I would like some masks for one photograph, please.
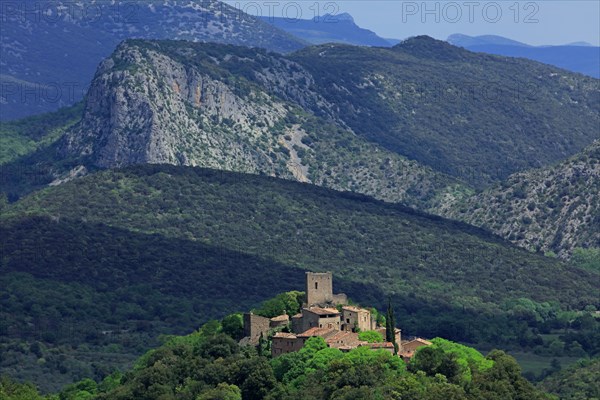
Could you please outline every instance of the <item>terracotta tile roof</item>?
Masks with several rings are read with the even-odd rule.
[[[363,308],[352,306],[343,306],[342,309],[345,310],[356,312],[369,312],[371,311]]]
[[[326,340],[328,343],[340,341],[346,339],[350,339],[352,335],[352,332],[340,331],[337,332]],[[355,334],[357,339],[358,337],[359,336]]]
[[[275,322],[284,321],[289,321],[289,316],[286,314],[278,316],[277,316],[270,319],[270,320]]]
[[[282,332],[278,332],[272,337],[275,338],[281,338],[292,339],[296,339],[297,337],[295,334],[291,333]]]
[[[306,310],[312,313],[319,315],[327,315],[334,314],[339,315],[340,313],[337,309],[331,308],[309,307],[311,308],[307,308],[303,309]]]
[[[297,337],[312,337],[319,336],[325,338],[325,339],[336,334],[338,331],[334,329],[330,328],[325,328],[313,327],[302,333],[297,335]]]
[[[407,344],[411,343],[416,342],[429,346],[432,345],[432,342],[430,342],[424,339],[420,338],[417,338],[413,340],[406,343]]]
[[[295,314],[295,315],[291,317],[294,318],[302,318],[303,314],[302,316],[302,313],[297,313],[299,314]]]
[[[393,343],[389,342],[381,342],[377,343],[368,343],[363,346],[366,346],[372,348],[392,348],[393,350],[394,346]]]
[[[352,332],[342,331],[338,331],[337,333],[331,336],[326,339],[327,344],[331,347],[338,347],[337,345],[356,347],[366,342],[359,341],[358,334]]]

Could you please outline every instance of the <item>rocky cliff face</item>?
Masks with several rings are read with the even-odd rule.
[[[600,141],[597,141],[579,154],[562,163],[552,167],[515,174],[505,182],[465,201],[446,208],[442,208],[441,213],[449,217],[487,228],[521,246],[533,250],[548,252],[551,251],[566,259],[575,247],[600,247]]]
[[[285,107],[259,93],[248,93],[249,98],[244,98],[226,84],[211,77],[200,69],[191,68],[153,49],[137,47],[125,44],[100,66],[97,76],[92,85],[83,121],[67,142],[66,152],[92,156],[93,162],[96,166],[107,168],[142,163],[167,164],[218,167],[254,173],[259,165],[264,166],[273,162],[264,151],[254,151],[259,147],[257,142],[264,138],[272,147],[266,134],[269,128],[285,116]],[[250,118],[262,118],[260,126],[254,126]]]
[[[198,166],[267,175],[314,183],[341,190],[352,190],[388,200],[423,206],[437,198],[438,193],[459,187],[453,180],[357,137],[342,121],[335,119],[335,106],[313,91],[314,79],[303,67],[277,54],[230,46],[168,42],[126,41],[99,67],[87,98],[84,116],[81,122],[65,136],[61,148],[65,156],[83,157],[96,167],[107,168],[144,163]]]

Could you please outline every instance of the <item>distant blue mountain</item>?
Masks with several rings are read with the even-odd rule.
[[[525,58],[562,68],[571,71],[580,73],[600,79],[600,47],[596,47],[584,42],[579,42],[574,44],[559,46],[532,46],[516,41],[498,36],[489,35],[485,36],[472,37],[465,35],[456,34],[450,36],[447,41],[451,44],[462,47],[472,51],[514,57],[518,57]]]
[[[375,33],[367,29],[361,28],[356,24],[352,16],[346,12],[338,15],[326,15],[307,20],[269,17],[262,17],[262,20],[272,25],[312,44],[336,43],[340,43],[363,46],[367,46],[390,47],[399,42],[392,39],[381,38]]]
[[[508,46],[531,47],[530,45],[510,39],[501,36],[493,35],[471,36],[460,34],[454,34],[449,36],[447,40],[450,44],[461,47],[466,48],[474,46],[487,45],[503,45]]]

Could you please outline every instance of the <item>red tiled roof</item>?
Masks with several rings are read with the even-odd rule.
[[[330,328],[325,328],[313,327],[304,332],[297,335],[297,337],[312,337],[319,336],[325,338],[329,337],[336,334],[338,331],[334,329]]]
[[[343,331],[338,331],[333,335],[326,340],[328,343],[333,342],[339,341],[350,338],[354,335],[356,335],[356,339],[358,339],[358,335],[351,332]]]
[[[394,348],[394,347],[393,343],[389,342],[379,342],[377,343],[368,343],[363,346],[366,346],[372,348]]]
[[[311,308],[307,308],[303,309],[306,310],[312,313],[319,315],[325,315],[334,314],[339,315],[340,313],[337,309],[331,308],[309,307]]]
[[[284,315],[277,316],[270,319],[272,321],[276,322],[283,321],[287,321],[289,320],[289,316],[286,314],[282,314]]]

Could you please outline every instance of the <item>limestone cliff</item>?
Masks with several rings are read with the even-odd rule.
[[[352,190],[392,201],[401,201],[421,207],[447,188],[455,190],[458,185],[451,179],[356,136],[343,122],[335,118],[335,107],[313,90],[315,80],[302,66],[277,54],[259,50],[222,45],[139,41],[123,42],[111,57],[101,63],[88,93],[83,120],[65,136],[61,148],[64,156],[85,157],[88,163],[101,169],[143,163],[197,166],[268,175],[314,183],[341,190]]]

